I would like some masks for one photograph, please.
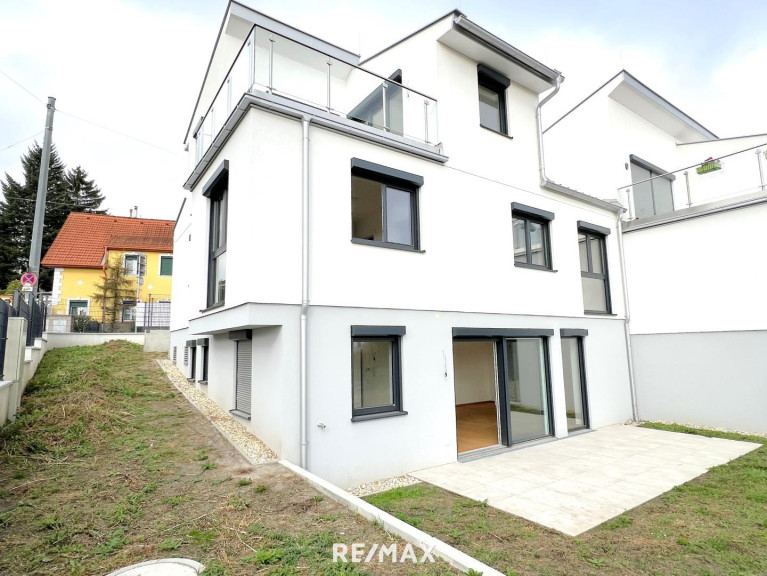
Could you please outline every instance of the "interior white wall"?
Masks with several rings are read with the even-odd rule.
[[[458,341],[453,343],[453,353],[455,400],[456,405],[476,403],[496,400],[496,375],[495,370],[494,343],[489,341],[485,342],[464,342]]]

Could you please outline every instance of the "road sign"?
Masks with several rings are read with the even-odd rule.
[[[21,292],[24,293],[31,293],[33,290],[33,286],[30,284],[26,284],[22,286]]]
[[[21,276],[21,283],[23,287],[28,284],[33,287],[37,282],[37,276],[31,272],[27,272]]]

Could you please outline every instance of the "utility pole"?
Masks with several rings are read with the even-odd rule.
[[[47,190],[47,184],[49,168],[55,101],[55,97],[48,97],[46,122],[38,184],[33,229],[29,260],[29,271],[34,273],[39,278],[44,220]],[[39,285],[39,280],[33,287],[30,299],[37,297]]]

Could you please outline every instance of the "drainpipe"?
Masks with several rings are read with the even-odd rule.
[[[635,423],[639,420],[633,361],[633,352],[630,334],[630,313],[629,296],[627,284],[627,275],[626,270],[621,215],[619,212],[616,219],[616,224],[621,270],[625,318],[624,323],[624,333],[629,374],[629,380],[632,408],[632,418]]]
[[[310,119],[307,115],[302,120],[302,290],[300,320],[300,464],[302,468],[307,469],[307,315],[309,304],[309,129]]]
[[[537,105],[536,112],[538,143],[539,171],[541,185],[545,185],[548,181],[545,171],[545,166],[543,140],[543,134],[541,110],[543,106],[559,92],[561,85],[564,80],[564,76],[560,75],[556,79],[556,84],[554,90],[550,93]]]

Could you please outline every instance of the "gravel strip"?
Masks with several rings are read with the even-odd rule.
[[[158,359],[157,362],[166,374],[173,385],[205,416],[215,425],[219,427],[236,447],[243,452],[256,464],[276,461],[278,456],[255,436],[249,432],[227,412],[223,410],[203,392],[197,389],[193,384],[189,383],[180,370],[169,359]]]
[[[383,479],[367,483],[364,483],[348,490],[352,494],[359,497],[362,497],[381,492],[387,491],[392,489],[411,485],[422,482],[415,477],[408,475],[402,475]]]

